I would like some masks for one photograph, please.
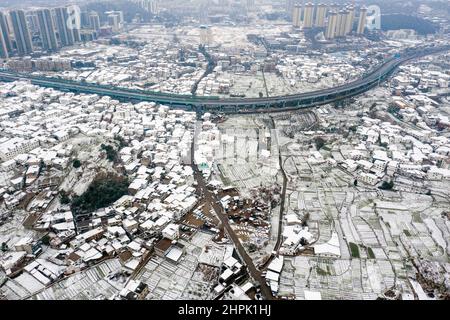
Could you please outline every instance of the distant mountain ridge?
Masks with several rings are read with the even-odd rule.
[[[419,17],[415,16],[400,14],[388,14],[381,16],[381,29],[384,31],[391,30],[408,29],[412,29],[416,31],[419,35],[433,34],[437,31],[437,27],[429,21]]]

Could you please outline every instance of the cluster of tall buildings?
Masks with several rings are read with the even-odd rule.
[[[42,50],[53,51],[63,46],[68,46],[80,41],[80,31],[75,24],[72,26],[68,23],[69,17],[68,9],[64,7],[61,8],[47,9],[41,9],[34,11],[30,14],[26,14],[24,10],[13,10],[8,13],[0,12],[0,58],[7,58],[15,54],[21,56],[28,55],[34,52],[33,39],[30,24],[38,30],[40,37]]]
[[[142,8],[150,12],[151,13],[156,15],[157,14],[160,12],[160,6],[161,0],[130,0],[133,2],[137,4]]]
[[[27,25],[25,14],[21,9],[16,11],[12,11],[7,15],[1,12],[0,15],[0,58],[8,58],[15,50],[19,54],[24,55],[33,52],[31,35]]]
[[[330,11],[329,16],[328,23],[325,36],[328,39],[332,39],[336,37],[343,37],[351,33],[353,29],[354,15],[354,7],[348,7],[337,11]]]
[[[327,11],[327,7],[323,4],[319,4],[315,7],[312,3],[308,3],[303,6],[299,4],[293,4],[292,9],[292,20],[294,27],[312,28],[313,27],[325,27],[325,20]]]
[[[110,12],[105,12],[105,13],[107,16],[108,25],[112,28],[113,32],[116,32],[122,29],[124,22],[124,16],[122,11],[108,11]]]
[[[1,11],[0,14],[0,58],[7,58],[12,50],[11,45],[10,37],[6,19],[3,13]]]
[[[98,13],[94,11],[87,13],[83,13],[88,16],[87,17],[85,24],[85,25],[89,25],[90,28],[96,31],[99,31],[101,27],[100,18]]]
[[[302,28],[306,29],[316,27],[321,28],[325,28],[325,37],[328,39],[332,39],[345,36],[353,32],[355,22],[357,22],[355,30],[356,34],[362,34],[365,30],[367,9],[363,7],[359,9],[359,16],[356,18],[355,9],[352,5],[345,5],[343,8],[336,4],[327,5],[323,4],[317,4],[307,3],[302,5],[293,0],[287,0],[285,9],[292,13],[292,23],[295,28]]]
[[[74,17],[74,13],[70,11],[70,7],[60,7],[50,9],[46,8],[26,12],[23,10],[12,10],[8,12],[0,12],[0,58],[4,59],[13,56],[23,56],[32,54],[35,50],[36,46],[45,51],[55,51],[62,47],[69,46],[82,41],[89,41],[97,38],[97,34],[101,31],[102,27],[99,14],[96,12],[81,12],[80,19]],[[107,20],[108,26],[105,26],[115,32],[120,31],[125,23],[124,16],[122,11],[110,11],[105,13]]]

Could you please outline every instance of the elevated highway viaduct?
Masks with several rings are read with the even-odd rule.
[[[385,81],[400,65],[410,60],[424,56],[450,50],[450,45],[445,46],[434,46],[413,50],[405,51],[397,56],[386,60],[382,63],[363,75],[360,79],[335,87],[297,94],[259,98],[235,98],[201,97],[189,95],[181,95],[153,92],[81,82],[14,72],[4,70],[0,70],[0,81],[8,81],[27,80],[36,85],[53,88],[58,90],[71,92],[104,95],[126,102],[156,102],[173,108],[194,111],[201,113],[207,112],[240,113],[251,113],[285,111],[321,105],[346,99],[363,93]]]

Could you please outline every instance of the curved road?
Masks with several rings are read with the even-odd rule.
[[[439,47],[431,47],[406,51],[396,57],[389,59],[366,74],[362,78],[349,83],[331,88],[309,92],[289,95],[260,98],[249,98],[245,99],[210,97],[198,97],[190,95],[181,95],[153,92],[79,82],[55,78],[34,76],[4,70],[0,70],[0,80],[6,81],[29,80],[34,84],[55,89],[80,93],[96,94],[110,96],[119,100],[136,102],[143,101],[160,103],[175,108],[185,109],[200,112],[248,113],[263,112],[284,111],[320,105],[345,99],[362,93],[376,86],[381,82],[387,79],[398,66],[409,60],[438,52],[450,50],[450,45]]]

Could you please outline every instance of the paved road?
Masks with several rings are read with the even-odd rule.
[[[272,261],[278,254],[278,250],[280,249],[282,242],[283,221],[285,210],[285,205],[287,186],[288,179],[286,174],[283,168],[283,160],[281,146],[279,146],[279,151],[278,153],[280,170],[282,174],[283,178],[283,183],[281,195],[279,216],[278,227],[278,232],[277,241],[273,250],[276,254],[272,253],[270,257],[264,264],[260,266],[260,270],[265,270]],[[272,125],[272,129],[276,129],[275,121],[274,121],[273,117],[270,117]]]
[[[265,280],[261,275],[261,273],[255,266],[251,257],[247,253],[245,249],[229,223],[229,220],[222,207],[218,202],[219,201],[218,197],[207,188],[205,179],[192,160],[192,167],[195,179],[203,195],[203,198],[213,207],[227,234],[234,244],[240,256],[247,267],[249,272],[253,279],[259,283],[262,295],[265,299],[270,300],[274,299],[271,289],[268,286]],[[195,134],[191,148],[192,158],[194,157],[195,145]]]
[[[29,80],[34,84],[63,90],[112,96],[112,97],[128,101],[151,101],[167,105],[172,107],[193,110],[200,112],[213,111],[218,111],[232,113],[246,113],[280,111],[292,110],[325,104],[344,99],[363,93],[388,78],[391,73],[401,64],[412,59],[450,49],[450,45],[441,47],[419,48],[412,52],[404,52],[397,58],[389,59],[366,74],[360,79],[335,87],[309,92],[289,95],[259,98],[236,99],[213,97],[195,97],[191,95],[179,95],[153,92],[79,82],[61,79],[23,74],[4,70],[0,70],[0,80],[7,81],[13,81],[25,79]]]

